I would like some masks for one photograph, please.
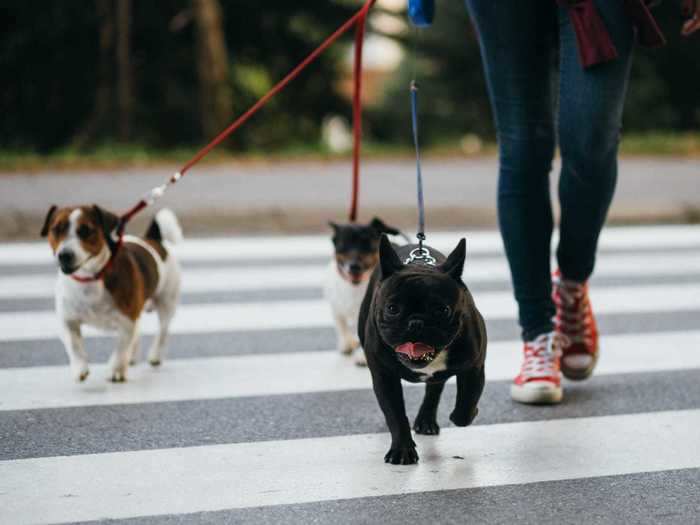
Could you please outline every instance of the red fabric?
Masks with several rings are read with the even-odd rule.
[[[559,5],[568,9],[569,16],[577,37],[579,58],[583,67],[587,68],[597,64],[616,59],[618,55],[610,36],[592,0],[557,0]]]
[[[617,53],[606,27],[597,10],[593,0],[556,0],[559,6],[567,9],[576,34],[580,61],[581,65],[585,68],[617,58]],[[665,44],[665,39],[656,21],[643,0],[623,0],[626,11],[637,31],[638,40],[641,45],[652,47],[657,47]]]

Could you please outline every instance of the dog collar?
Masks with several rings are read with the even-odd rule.
[[[98,281],[102,279],[107,271],[111,268],[117,253],[119,249],[122,245],[122,238],[120,237],[118,241],[115,245],[115,247],[110,256],[110,257],[103,267],[94,275],[85,277],[79,276],[72,274],[69,275],[70,278],[79,283],[84,284]]]

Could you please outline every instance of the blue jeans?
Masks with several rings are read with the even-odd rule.
[[[575,34],[565,10],[558,8],[554,0],[466,0],[478,33],[487,83],[498,136],[500,161],[498,189],[498,218],[512,277],[524,339],[529,340],[551,330],[555,308],[551,298],[550,252],[553,218],[549,186],[549,175],[558,138],[562,162],[558,191],[561,210],[560,239],[557,251],[558,266],[565,278],[583,283],[593,272],[598,238],[613,196],[617,175],[617,155],[622,113],[634,44],[634,31],[620,0],[601,0],[596,3],[619,54],[618,60],[584,70],[579,64]]]

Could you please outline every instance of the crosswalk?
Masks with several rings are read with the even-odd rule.
[[[494,231],[468,234],[468,257],[464,275],[489,326],[487,385],[475,426],[465,429],[452,427],[447,418],[454,402],[454,383],[447,385],[439,416],[442,431],[439,437],[417,436],[421,460],[418,466],[387,466],[381,461],[389,439],[366,372],[335,352],[331,318],[319,291],[329,255],[331,241],[322,236],[192,239],[177,248],[183,267],[183,302],[173,323],[170,357],[159,370],[142,363],[132,368],[128,384],[107,383],[105,364],[113,339],[97,331],[86,331],[92,375],[81,385],[72,383],[52,312],[54,271],[47,247],[41,243],[0,244],[0,523],[64,523],[113,519],[133,523],[199,522],[204,523],[404,523],[410,519],[431,519],[436,523],[502,522],[691,523],[700,521],[700,313],[700,228],[693,225],[610,228],[604,232],[591,295],[603,334],[601,359],[593,380],[565,385],[565,403],[555,407],[519,406],[508,400],[508,383],[519,366],[516,313],[500,239]],[[423,387],[406,384],[405,395],[410,419],[415,415]],[[460,236],[456,231],[431,235],[430,243],[447,252]],[[155,321],[149,315],[142,322],[144,334],[154,333]]]

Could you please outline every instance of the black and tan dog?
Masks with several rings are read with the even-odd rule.
[[[417,251],[416,244],[394,248],[383,235],[380,244],[380,261],[372,276],[361,309],[359,321],[359,337],[365,352],[377,399],[386,419],[392,438],[391,446],[384,459],[391,464],[413,464],[419,460],[405,411],[401,380],[426,383],[425,396],[413,427],[419,434],[438,434],[437,408],[446,380],[453,375],[457,377],[457,400],[449,419],[457,426],[468,426],[478,414],[477,405],[484,386],[484,366],[487,339],[484,322],[461,276],[465,259],[465,239],[461,240],[453,252],[446,258],[434,249],[427,247],[430,257]]]

